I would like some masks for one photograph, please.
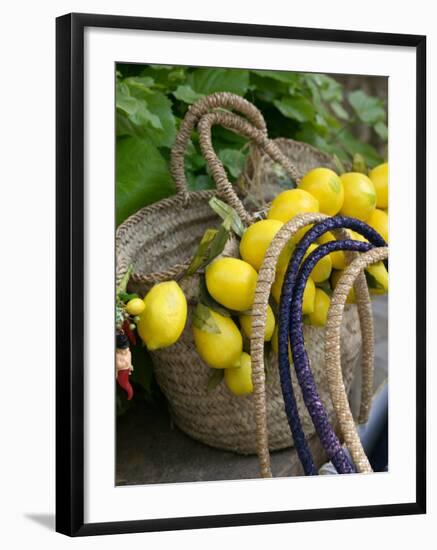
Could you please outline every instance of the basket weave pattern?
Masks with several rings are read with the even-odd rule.
[[[128,289],[143,295],[157,282],[174,278],[178,280],[189,302],[189,312],[186,327],[179,341],[171,347],[153,352],[152,357],[156,379],[168,401],[173,418],[178,427],[192,437],[211,446],[246,454],[257,453],[256,421],[254,395],[235,397],[222,382],[212,390],[207,389],[211,370],[200,358],[195,348],[191,330],[191,317],[198,291],[199,275],[182,278],[205,230],[219,225],[221,220],[208,205],[208,200],[216,193],[229,203],[232,195],[223,180],[216,191],[188,192],[180,178],[177,182],[178,195],[141,209],[118,228],[116,237],[117,281],[121,279],[130,264],[135,268]],[[276,356],[270,351],[266,356],[266,373],[265,395],[269,450],[275,450],[292,446],[293,442],[284,409]],[[278,167],[255,149],[251,154],[242,188],[246,197],[241,204],[246,206],[256,199],[257,204],[265,204],[282,189],[276,184]],[[345,307],[341,333],[341,359],[344,385],[347,392],[350,388],[356,368],[360,362],[361,336],[356,305]],[[321,398],[333,423],[335,418],[325,373],[324,348],[324,329],[305,325],[304,331],[307,350]],[[280,150],[276,157],[284,156],[291,160],[299,176],[315,166],[334,168],[329,157],[307,145],[290,140],[271,140],[267,145],[271,150],[277,142]],[[177,139],[177,155],[173,155],[172,175],[181,174],[182,151],[196,122],[208,112],[220,106],[220,102],[216,97],[213,103],[206,102],[184,121]],[[262,149],[266,139],[260,113],[253,114],[245,102],[244,109],[237,107],[253,124],[256,119],[258,130],[249,128],[244,120],[245,135],[249,135]],[[292,374],[295,394],[305,433],[309,436],[314,433],[314,427],[304,404],[301,392]],[[231,239],[223,255],[237,256],[237,242]],[[236,132],[240,123],[232,121],[221,112],[216,120],[226,120]],[[209,131],[213,121],[211,117],[203,120],[203,127]],[[226,108],[232,108],[232,101],[226,96]],[[206,135],[203,143],[209,143]]]

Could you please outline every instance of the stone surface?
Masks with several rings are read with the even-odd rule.
[[[225,480],[259,478],[258,456],[245,456],[212,448],[190,438],[173,425],[168,412],[163,404],[152,409],[143,403],[128,412],[118,421],[117,446],[117,472],[116,485],[123,485],[178,482]],[[298,475],[302,475],[302,470],[296,454],[291,448],[272,453],[272,467],[275,477]],[[317,440],[313,438],[311,447],[319,466],[325,461],[325,456]]]

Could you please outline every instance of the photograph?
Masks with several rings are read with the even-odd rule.
[[[117,486],[319,475],[387,472],[391,468],[388,447],[388,358],[389,244],[388,78],[384,76],[116,62],[114,72],[115,100],[115,273],[116,463],[115,482]]]
[[[277,542],[324,550],[344,544],[362,550],[378,546],[428,549],[436,523],[437,476],[428,475],[437,433],[429,419],[436,417],[437,349],[432,344],[433,293],[431,238],[436,188],[427,152],[437,150],[435,126],[428,122],[435,94],[437,27],[424,0],[410,10],[394,10],[394,3],[371,2],[359,8],[339,2],[218,2],[62,1],[54,3],[14,2],[3,10],[3,152],[3,316],[5,389],[2,394],[2,549],[59,549],[82,548],[236,549],[265,550]]]
[[[72,536],[206,528],[421,514],[425,511],[425,197],[425,36],[93,14],[68,14],[57,19],[57,352],[56,359],[57,531]]]

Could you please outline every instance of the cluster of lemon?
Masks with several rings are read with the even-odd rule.
[[[302,178],[298,188],[282,192],[273,201],[266,218],[248,227],[242,235],[239,248],[240,258],[218,257],[205,267],[205,282],[209,294],[217,304],[226,309],[228,316],[208,307],[208,324],[191,324],[196,349],[203,361],[214,369],[224,369],[224,380],[230,391],[237,395],[245,395],[253,392],[250,356],[244,352],[244,339],[250,339],[252,326],[251,312],[259,270],[271,241],[284,224],[299,214],[320,212],[331,216],[340,214],[364,221],[377,231],[388,241],[388,166],[385,162],[368,173],[350,172],[339,176],[328,168],[317,168],[310,171]],[[187,307],[185,296],[176,281],[157,284],[148,293],[135,313],[138,317],[137,327],[138,333],[149,349],[153,350],[173,344],[180,336],[186,323]],[[345,254],[339,250],[324,257],[315,266],[306,285],[303,298],[303,312],[306,322],[315,326],[323,326],[326,322],[330,301],[329,292],[335,285],[346,265]],[[295,235],[280,255],[276,270],[276,277],[271,290],[274,305],[279,303],[282,285],[286,270],[295,246],[310,227],[306,227]],[[388,275],[383,262],[368,268],[369,287],[372,293],[385,293],[388,289]],[[264,339],[271,344],[273,351],[277,353],[277,328],[273,309],[269,304]],[[308,248],[307,256],[320,245],[336,238],[328,232]],[[351,232],[351,238],[363,240],[360,235]],[[353,289],[347,301],[354,302]]]

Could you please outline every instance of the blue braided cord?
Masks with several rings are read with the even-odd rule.
[[[318,473],[310,450],[307,444],[304,432],[301,423],[293,388],[291,381],[290,365],[288,354],[288,325],[279,323],[278,328],[278,362],[281,386],[286,414],[291,433],[293,437],[294,445],[303,468],[305,475],[317,475]]]
[[[289,334],[292,345],[293,360],[297,377],[302,390],[304,400],[325,451],[339,473],[351,473],[355,471],[353,464],[345,453],[329,421],[328,415],[319,396],[314,378],[311,371],[309,359],[305,347],[303,331],[303,322],[302,305],[305,286],[310,274],[318,261],[331,252],[342,250],[365,252],[374,247],[372,244],[353,240],[344,240],[342,241],[332,241],[320,246],[309,255],[304,262],[299,271],[295,286],[291,307]]]
[[[290,366],[288,355],[288,330],[280,327],[290,327],[290,309],[294,284],[298,271],[300,263],[309,245],[321,235],[329,230],[344,227],[350,228],[362,234],[378,246],[382,246],[384,242],[380,235],[369,226],[358,220],[342,216],[332,217],[314,225],[305,235],[294,252],[288,266],[281,293],[280,307],[278,323],[278,359],[281,385],[288,422],[292,433],[298,455],[301,461],[306,475],[313,475],[317,472],[301,426],[291,380]],[[293,348],[293,359],[295,353]]]

